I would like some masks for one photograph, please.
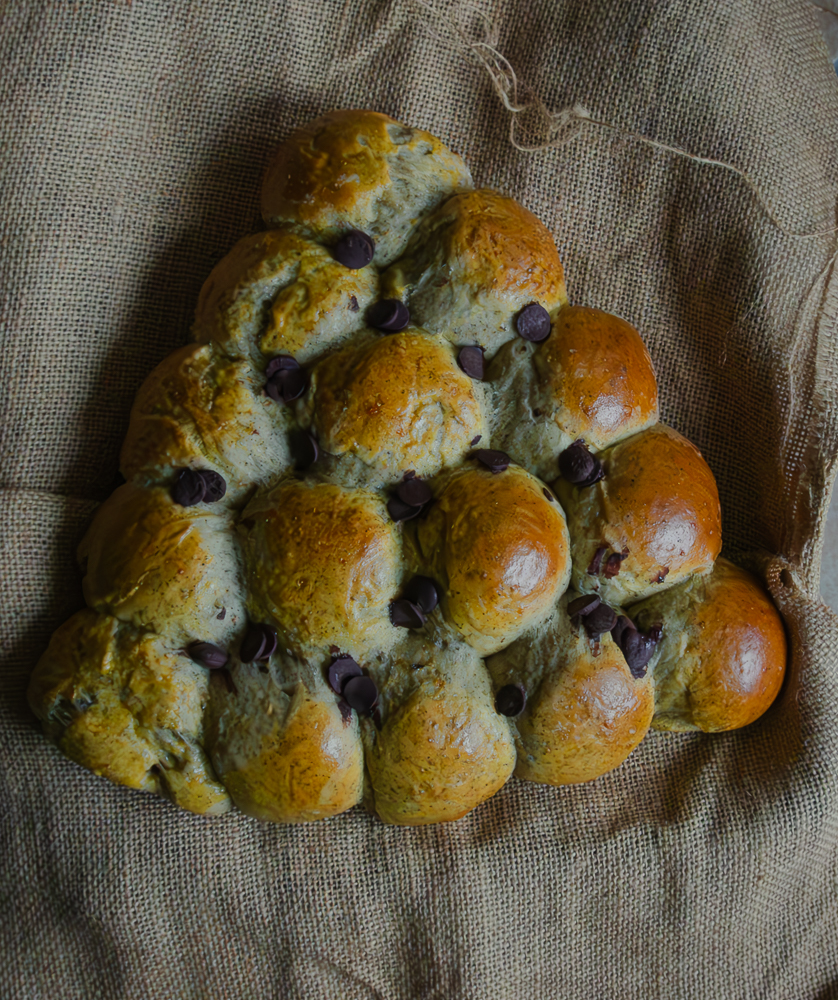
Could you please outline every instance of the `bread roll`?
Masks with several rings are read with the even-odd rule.
[[[431,576],[441,583],[443,615],[473,648],[484,655],[498,650],[544,618],[567,587],[570,574],[569,538],[563,512],[548,489],[523,469],[513,466],[496,474],[474,462],[440,480],[435,501],[426,516],[416,523],[415,534],[417,548]]]
[[[495,403],[492,434],[493,446],[509,453],[527,469],[549,482],[558,475],[557,455],[581,437],[595,453],[657,422],[658,402],[656,379],[650,356],[636,328],[618,317],[590,307],[565,305],[554,315],[550,335],[542,343],[529,343],[519,338],[504,345],[490,366],[488,374]]]
[[[382,478],[393,482],[411,469],[419,476],[432,476],[444,466],[458,464],[470,449],[472,440],[488,433],[475,381],[459,370],[451,347],[420,331],[409,331],[389,336],[378,336],[357,347],[351,346],[323,360],[312,372],[309,409],[321,447],[332,454],[357,456]]]
[[[788,647],[782,621],[767,592],[757,578],[723,558],[718,560],[711,574],[693,578],[632,608],[631,615],[643,626],[659,623],[663,626],[663,637],[653,661],[655,684],[655,715],[652,727],[663,730],[718,732],[744,727],[760,717],[776,698],[784,677]]]
[[[397,298],[407,303],[413,323],[460,346],[475,345],[483,348],[489,360],[502,344],[517,337],[516,318],[523,308],[535,302],[551,314],[567,302],[562,266],[551,234],[539,220],[515,200],[487,189],[458,194],[422,221],[403,257],[382,275],[382,298]]]
[[[429,133],[402,125],[387,116],[371,111],[344,110],[331,112],[297,130],[276,150],[267,168],[262,185],[262,213],[267,225],[297,227],[329,245],[349,230],[361,230],[375,241],[375,265],[385,266],[400,254],[418,219],[456,191],[471,188],[471,178],[463,161]]]
[[[716,484],[712,473],[697,448],[671,428],[658,423],[599,454],[605,477],[590,486],[575,486],[560,478],[554,486],[567,514],[572,550],[574,587],[581,592],[598,592],[605,602],[614,606],[628,605],[658,589],[665,589],[694,575],[709,572],[721,548],[721,512]]]

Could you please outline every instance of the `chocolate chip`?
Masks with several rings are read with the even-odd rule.
[[[548,489],[545,487],[542,492],[547,500],[552,503],[555,499]]]
[[[217,620],[224,620],[226,615],[226,608],[222,608],[218,614],[216,616]]]
[[[204,483],[204,493],[203,502],[210,503],[216,502],[220,500],[225,496],[227,488],[226,480],[218,473],[212,470],[201,470],[199,473]]]
[[[509,717],[514,717],[520,715],[524,708],[526,703],[526,693],[524,687],[518,684],[508,684],[501,688],[497,693],[495,701],[496,710],[500,714]]]
[[[352,295],[350,298],[350,311],[355,312],[359,311],[359,305],[356,296]]]
[[[597,458],[589,452],[583,441],[580,438],[559,454],[558,462],[561,475],[569,482],[583,488],[592,485],[604,477],[604,471],[601,464]]]
[[[389,611],[390,621],[394,626],[412,629],[417,629],[424,626],[426,619],[421,609],[415,604],[408,600],[403,600],[391,601]]]
[[[338,262],[350,269],[361,269],[370,263],[374,257],[375,244],[371,237],[359,230],[349,230],[338,242],[333,249],[333,255]]]
[[[655,643],[650,636],[631,629],[627,629],[622,633],[620,645],[627,664],[633,677],[639,679],[645,676],[647,666],[654,652]]]
[[[240,659],[247,663],[268,659],[275,652],[277,645],[277,633],[273,627],[264,623],[251,623],[240,647]]]
[[[301,366],[291,355],[281,354],[271,359],[268,364],[265,371],[265,376],[269,379],[274,375],[280,371],[287,370],[298,370]]]
[[[604,555],[607,551],[607,546],[600,546],[596,551],[587,570],[588,575],[597,575],[600,571],[602,560]]]
[[[510,457],[505,453],[501,451],[488,449],[480,449],[473,453],[473,457],[475,458],[494,473],[499,473],[505,471],[511,463]]]
[[[281,368],[274,372],[267,380],[265,386],[265,392],[273,400],[282,404],[286,404],[298,398],[305,392],[307,385],[307,375],[301,368]]]
[[[344,699],[340,699],[338,703],[338,708],[339,708],[344,726],[348,725],[351,721],[352,715],[352,709],[348,702]]]
[[[200,473],[191,469],[181,469],[171,489],[171,497],[174,502],[184,507],[191,507],[203,501],[205,490],[204,480]]]
[[[590,638],[594,639],[598,639],[600,635],[606,632],[610,632],[617,622],[617,615],[615,611],[607,605],[601,603],[586,615],[583,620],[583,625]]]
[[[459,367],[470,377],[477,380],[482,380],[484,375],[484,358],[483,351],[480,347],[472,346],[466,346],[459,351],[458,360]]]
[[[189,645],[186,650],[187,655],[195,662],[211,670],[223,668],[227,663],[229,658],[227,653],[223,650],[211,643],[198,641]]]
[[[476,445],[481,439],[482,435],[478,434],[471,440],[470,444],[472,447]]]
[[[437,585],[433,579],[423,576],[415,576],[410,581],[404,591],[405,597],[414,604],[426,615],[430,614],[437,606],[439,602],[439,591]]]
[[[607,558],[604,571],[604,575],[606,579],[610,579],[618,575],[622,561],[626,556],[620,553],[612,553]]]
[[[334,660],[328,669],[328,682],[333,691],[338,694],[342,694],[344,686],[350,678],[362,676],[362,671],[360,667],[352,657],[347,655],[343,655]]]
[[[395,522],[399,522],[409,520],[421,514],[422,508],[405,503],[396,496],[392,496],[387,503],[387,509],[390,516]]]
[[[647,633],[654,643],[660,642],[663,636],[663,628],[662,623],[656,623],[650,627]]]
[[[222,683],[228,693],[233,695],[237,695],[238,691],[231,674],[230,670],[225,667],[212,674],[213,682],[217,676],[219,679],[218,683]]]
[[[410,480],[416,478],[416,472],[413,470],[407,470],[402,477],[404,481]]]
[[[601,604],[601,598],[597,595],[582,595],[569,602],[567,608],[567,612],[570,617],[581,616],[587,616]]]
[[[378,697],[377,687],[372,679],[366,676],[359,676],[350,678],[344,687],[343,694],[349,705],[360,714],[365,714],[370,712],[376,704]]]
[[[611,631],[612,638],[620,647],[623,633],[627,630],[636,630],[636,626],[628,616],[620,615],[617,620]]]
[[[295,467],[297,471],[304,471],[312,467],[319,460],[320,451],[317,439],[309,431],[300,431],[289,435],[289,442],[295,461]]]
[[[525,340],[532,342],[541,342],[547,338],[551,329],[551,323],[549,314],[545,308],[537,303],[531,303],[522,309],[518,314],[515,321],[518,334]]]
[[[417,478],[414,478],[404,481],[397,486],[396,491],[397,497],[404,503],[414,507],[422,507],[433,499],[433,492],[429,485],[424,481]]]
[[[376,302],[368,309],[366,316],[369,326],[390,333],[398,332],[406,328],[410,322],[410,316],[407,306],[398,299],[384,299]]]
[[[666,580],[665,579],[669,572],[669,567],[665,566],[653,577],[651,582],[662,583]]]

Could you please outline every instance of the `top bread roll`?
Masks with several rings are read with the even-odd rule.
[[[325,244],[333,243],[350,230],[360,230],[375,241],[374,264],[383,268],[401,253],[418,219],[456,191],[470,189],[472,179],[463,161],[429,133],[402,125],[386,115],[369,111],[335,110],[295,131],[276,151],[266,171],[262,186],[262,215],[267,225],[297,227]]]

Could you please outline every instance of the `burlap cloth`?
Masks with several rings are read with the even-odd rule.
[[[769,220],[744,180],[592,127],[562,149],[521,154],[508,141],[508,119],[480,68],[439,44],[403,0],[336,0],[54,3],[21,0],[2,11],[2,422],[3,548],[0,995],[17,998],[370,998],[838,998],[838,620],[818,602],[820,540],[838,443],[835,233],[805,239],[787,235]],[[792,667],[781,701],[762,722],[732,735],[651,735],[620,770],[587,786],[552,789],[517,782],[457,824],[419,829],[390,828],[358,810],[308,827],[271,827],[237,815],[205,820],[95,778],[49,747],[24,703],[26,678],[54,628],[82,603],[73,548],[93,508],[111,489],[132,396],[153,365],[187,339],[197,293],[212,264],[257,223],[259,179],[269,149],[297,123],[335,106],[369,106],[433,131],[466,157],[478,181],[516,195],[553,230],[566,265],[571,299],[624,315],[644,333],[659,373],[664,418],[699,444],[719,480],[728,553],[775,556],[767,575],[793,643]],[[553,109],[580,99],[598,118],[745,169],[786,231],[809,233],[838,225],[838,84],[806,0],[476,1],[498,23],[500,48]]]

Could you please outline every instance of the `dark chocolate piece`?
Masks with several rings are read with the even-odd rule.
[[[410,324],[410,317],[408,309],[404,303],[397,299],[385,299],[375,302],[368,310],[366,316],[368,324],[372,327],[387,333],[395,333],[404,329]]]
[[[333,249],[333,255],[337,261],[352,270],[360,269],[368,265],[373,260],[375,245],[371,237],[359,230],[349,230],[338,242]]]
[[[611,553],[606,560],[604,571],[604,575],[607,579],[611,579],[619,573],[622,560],[626,557],[628,553]]]
[[[473,457],[496,474],[505,471],[511,463],[510,457],[505,453],[501,451],[489,449],[479,449],[473,453]]]
[[[227,488],[226,480],[218,473],[212,470],[200,470],[199,474],[204,482],[204,493],[203,502],[210,503],[216,502],[220,500],[225,496]]]
[[[308,380],[306,374],[301,368],[280,368],[267,379],[265,386],[265,392],[273,400],[282,404],[286,404],[302,396],[306,389]]]
[[[596,575],[600,572],[602,560],[604,555],[607,550],[607,546],[600,546],[596,551],[587,570],[588,575]]]
[[[280,354],[269,361],[265,371],[266,378],[269,379],[280,371],[287,370],[296,370],[300,368],[299,363],[290,355],[284,354]]]
[[[581,616],[587,616],[601,604],[601,598],[597,595],[582,595],[569,602],[567,608],[567,612],[570,617]]]
[[[426,619],[421,609],[415,604],[408,600],[402,600],[391,601],[389,611],[390,621],[394,626],[415,629],[421,628],[425,623]]]
[[[403,502],[413,507],[422,507],[433,499],[433,493],[429,485],[424,481],[417,478],[411,478],[400,483],[396,489],[396,495]]]
[[[222,608],[218,614],[216,616],[217,620],[224,620],[226,616],[226,608]]]
[[[582,488],[590,486],[604,477],[604,471],[600,462],[587,448],[580,438],[559,454],[558,462],[561,476],[569,482]]]
[[[421,512],[422,508],[404,502],[397,496],[392,496],[387,503],[387,509],[390,516],[395,522],[399,522],[408,520],[418,516]]]
[[[377,687],[372,679],[366,676],[355,676],[348,680],[343,690],[343,695],[352,708],[360,714],[367,714],[372,710],[378,699]]]
[[[352,716],[352,709],[348,702],[345,699],[341,698],[337,704],[341,714],[342,720],[344,726],[350,724]]]
[[[404,591],[405,597],[414,604],[426,615],[430,614],[437,606],[439,602],[439,590],[435,581],[429,577],[421,576],[415,576],[410,581]]]
[[[477,380],[482,380],[484,375],[484,358],[483,351],[480,347],[474,346],[466,346],[459,351],[458,358],[459,367],[470,377]]]
[[[547,500],[552,503],[555,499],[548,489],[545,487],[542,492]]]
[[[352,657],[347,655],[343,655],[335,659],[328,668],[328,682],[333,691],[338,694],[342,694],[344,686],[350,678],[362,676],[362,671],[360,667]]]
[[[476,445],[481,440],[482,436],[482,435],[478,434],[471,440],[470,444],[472,447]]]
[[[585,616],[583,620],[584,627],[589,637],[593,639],[598,639],[600,635],[606,632],[610,632],[617,622],[617,614],[610,606],[601,603]]]
[[[621,648],[627,664],[633,677],[639,679],[645,676],[647,666],[654,652],[655,642],[650,636],[632,629],[626,629],[621,636]]]
[[[195,662],[211,670],[223,668],[227,663],[229,659],[228,654],[223,650],[211,643],[198,641],[189,645],[186,650],[187,655]]]
[[[204,498],[205,484],[202,476],[195,470],[185,468],[180,470],[171,490],[171,497],[174,502],[184,507],[190,507],[202,502]]]
[[[314,435],[307,431],[300,431],[290,436],[291,449],[295,459],[295,468],[299,471],[304,471],[312,467],[319,460],[320,454],[319,445]]]
[[[632,620],[627,615],[620,615],[612,629],[610,630],[612,638],[621,648],[622,635],[627,629],[636,631],[636,627]]]
[[[519,684],[507,684],[498,691],[496,696],[495,703],[496,709],[499,714],[509,717],[514,717],[520,715],[524,708],[526,703],[526,692],[523,686]]]
[[[549,314],[545,308],[537,303],[531,303],[523,308],[517,315],[515,322],[517,332],[523,339],[532,342],[541,342],[549,336],[551,329],[551,323]]]

